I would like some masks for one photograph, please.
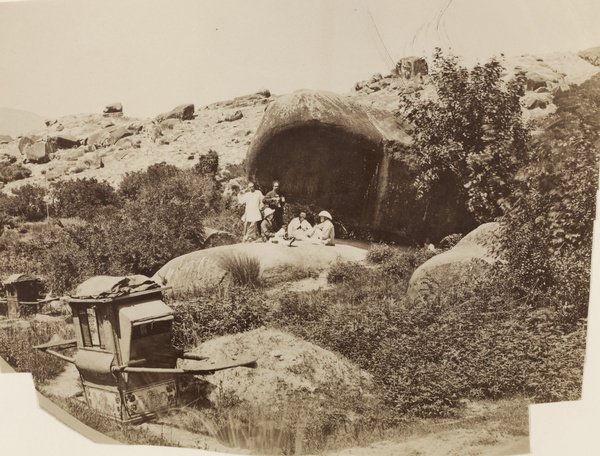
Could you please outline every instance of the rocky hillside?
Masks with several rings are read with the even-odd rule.
[[[32,172],[30,177],[5,184],[1,190],[6,192],[25,183],[43,184],[48,181],[81,177],[91,177],[117,184],[125,173],[143,169],[152,164],[164,161],[184,168],[192,166],[200,155],[212,149],[219,153],[221,165],[242,163],[268,104],[277,97],[266,91],[198,108],[187,104],[187,112],[176,110],[147,119],[126,117],[127,109],[118,103],[108,105],[104,113],[72,115],[56,119],[49,119],[38,128],[34,128],[22,137],[0,136],[0,163],[21,163]],[[522,100],[524,112],[528,118],[537,119],[554,111],[553,96],[559,91],[568,90],[570,84],[579,84],[598,72],[598,51],[594,48],[580,53],[558,53],[539,57],[527,55],[506,59],[507,77],[519,72],[525,72],[528,82],[528,90]],[[397,106],[400,92],[421,91],[422,96],[430,96],[432,92],[428,84],[427,65],[423,59],[402,59],[388,75],[375,74],[369,81],[358,82],[350,92],[340,97],[347,97],[369,109],[376,108],[377,112],[392,112]]]

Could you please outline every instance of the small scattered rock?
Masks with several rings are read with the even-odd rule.
[[[236,121],[242,118],[243,116],[243,114],[241,110],[237,110],[236,112],[224,118],[223,121],[228,122]]]
[[[140,122],[134,122],[128,126],[128,129],[134,133],[135,134],[137,134],[141,132],[143,128],[143,124]]]
[[[56,128],[57,131],[62,131],[64,130],[64,126],[62,124],[58,124]]]
[[[58,122],[57,119],[46,119],[45,121],[45,125],[47,126],[51,126],[57,123]]]
[[[162,131],[163,131],[167,129],[171,130],[175,127],[174,126],[182,122],[180,119],[174,118],[170,118],[160,122],[160,127]]]
[[[80,148],[77,149],[69,150],[61,156],[62,159],[68,161],[76,161],[85,154],[84,150]]]

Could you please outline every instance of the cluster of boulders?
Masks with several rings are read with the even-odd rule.
[[[366,94],[374,93],[386,88],[395,89],[407,92],[411,92],[421,89],[422,85],[425,81],[428,74],[428,65],[425,59],[415,56],[400,59],[390,73],[384,76],[380,73],[374,74],[369,80],[357,82],[354,87],[354,91]]]
[[[111,119],[123,117],[123,105],[117,102],[107,105],[103,112],[103,120],[97,121],[98,129],[89,133],[79,134],[78,137],[63,131],[65,127],[56,119],[49,119],[45,121],[46,127],[51,127],[49,132],[45,135],[35,134],[26,134],[18,138],[18,149],[22,156],[25,163],[43,164],[55,159],[61,160],[44,172],[49,181],[64,174],[78,173],[87,169],[94,169],[103,167],[102,154],[98,149],[113,147],[119,150],[141,147],[142,139],[138,136],[142,131],[146,132],[151,141],[162,144],[167,144],[174,139],[162,132],[172,130],[180,122],[193,119],[195,109],[193,104],[185,104],[177,107],[168,113],[160,114],[150,122],[133,121],[128,122],[123,119]],[[9,143],[14,140],[8,136],[1,136],[0,143]]]

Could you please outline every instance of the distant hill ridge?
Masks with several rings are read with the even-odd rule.
[[[0,107],[0,135],[8,135],[14,138],[19,135],[22,135],[30,131],[44,126],[44,117],[28,111],[9,108]]]

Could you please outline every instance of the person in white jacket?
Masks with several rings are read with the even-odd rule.
[[[328,246],[334,246],[335,232],[331,214],[327,211],[321,211],[318,215],[320,218],[320,223],[315,226],[313,232],[311,236],[311,242],[321,244]]]
[[[298,217],[296,217],[289,222],[287,232],[289,238],[293,237],[299,240],[303,240],[308,238],[311,233],[313,228],[311,224],[306,220],[306,212],[303,211],[299,213]]]
[[[264,196],[260,190],[255,189],[254,184],[250,182],[245,192],[238,194],[238,202],[241,204],[245,204],[245,211],[242,219],[244,222],[244,231],[243,242],[251,242],[258,239],[258,225],[262,219],[261,209],[263,208],[263,200]]]

